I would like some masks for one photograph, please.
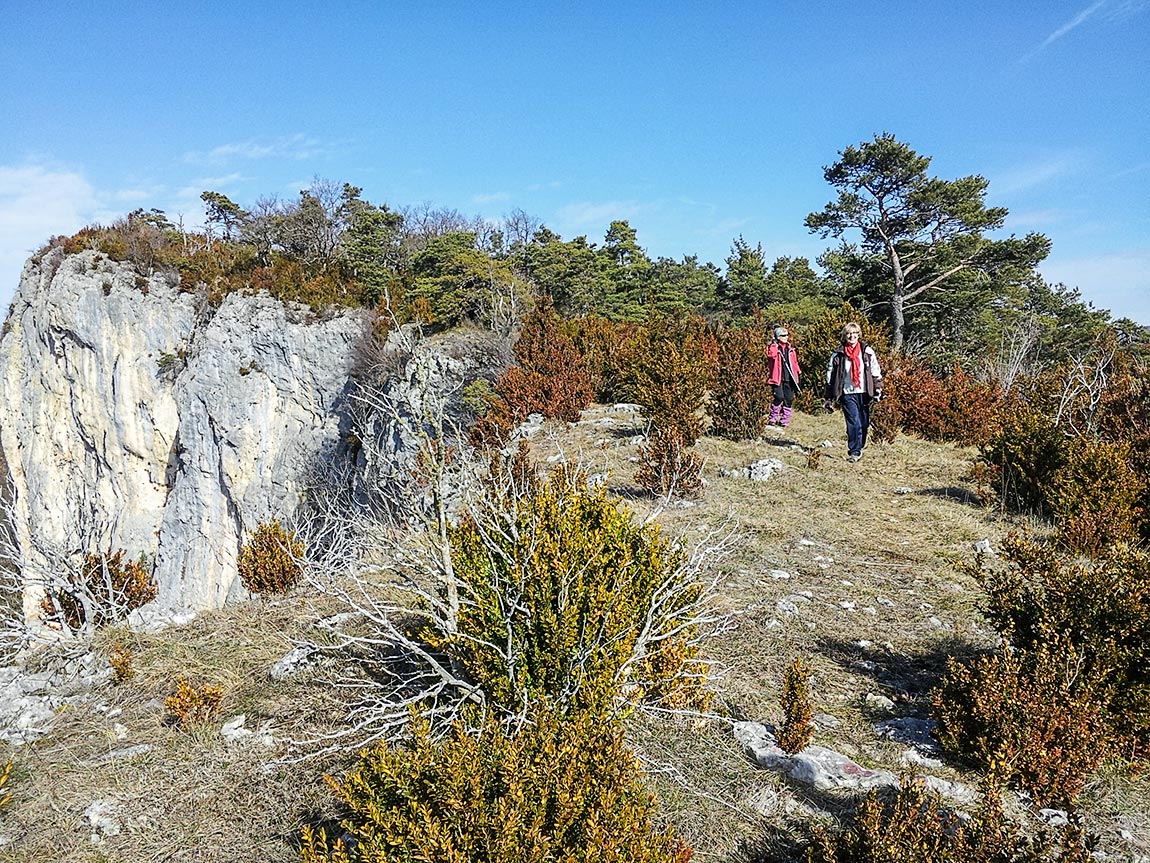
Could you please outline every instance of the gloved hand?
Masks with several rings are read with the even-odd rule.
[[[833,410],[834,405],[832,400],[828,399],[824,399],[823,403],[823,407],[825,411],[829,412]]]
[[[874,402],[880,402],[884,397],[883,391],[879,390],[874,394],[873,399]]]

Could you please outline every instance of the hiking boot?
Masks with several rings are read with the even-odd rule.
[[[848,456],[848,462],[858,462],[862,457],[860,453],[853,453]]]

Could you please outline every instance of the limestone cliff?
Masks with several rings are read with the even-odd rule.
[[[303,487],[316,458],[341,445],[341,424],[346,425],[354,349],[365,333],[365,318],[351,311],[320,319],[262,295],[229,294],[216,309],[201,296],[180,291],[174,276],[144,277],[94,251],[68,256],[56,248],[27,263],[0,340],[0,447],[9,472],[9,510],[18,556],[30,585],[51,574],[62,556],[121,548],[153,557],[163,607],[215,608],[242,592],[234,566],[241,540],[258,522],[292,514],[300,504]],[[33,612],[40,598],[34,588],[25,591],[25,612]]]

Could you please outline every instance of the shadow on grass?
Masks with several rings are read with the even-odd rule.
[[[862,648],[855,642],[832,638],[821,639],[818,643],[819,653],[852,674],[870,678],[896,702],[921,701],[940,683],[949,659],[966,660],[985,652],[985,647],[954,636],[939,638],[925,650],[908,653],[888,650],[878,645]]]
[[[914,493],[918,495],[935,497],[953,500],[982,509],[984,508],[983,501],[974,493],[968,489],[958,486],[947,486],[943,487],[923,489]]]

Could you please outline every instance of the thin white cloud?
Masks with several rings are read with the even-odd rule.
[[[110,214],[104,211],[98,195],[87,179],[79,172],[36,165],[0,166],[0,303],[5,308],[18,285],[20,272],[27,257],[54,235],[72,233],[87,224],[108,219]]]
[[[1055,254],[1040,266],[1041,274],[1049,281],[1079,288],[1083,300],[1093,303],[1096,307],[1108,309],[1117,317],[1129,317],[1141,324],[1150,325],[1150,250],[1135,250],[1122,252],[1062,259]]]
[[[477,206],[485,206],[491,204],[503,203],[510,200],[510,195],[506,191],[486,194],[479,194],[472,196],[471,203]]]
[[[605,233],[611,221],[633,219],[645,209],[643,205],[633,201],[613,201],[604,203],[576,202],[560,207],[556,214],[559,229],[562,234],[583,234],[593,231]]]
[[[1035,48],[1022,57],[1020,62],[1028,62],[1052,44],[1078,28],[1106,5],[1107,0],[1095,0],[1097,1],[1079,11],[1073,18],[1053,31]]]
[[[1063,153],[1025,164],[1012,167],[996,175],[989,176],[989,193],[996,197],[1028,190],[1045,185],[1061,177],[1069,175],[1081,169],[1083,161],[1078,155],[1071,153]]]
[[[316,157],[322,150],[320,143],[314,139],[301,134],[266,140],[251,140],[226,143],[207,151],[190,151],[184,154],[183,158],[185,162],[196,164],[226,164],[241,160],[263,160],[267,159],[300,160]]]

